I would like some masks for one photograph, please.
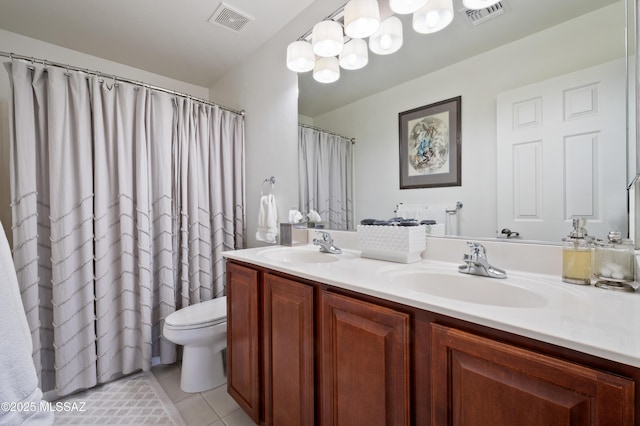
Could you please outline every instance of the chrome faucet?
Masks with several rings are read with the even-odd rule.
[[[467,242],[467,244],[470,249],[470,253],[464,255],[463,259],[465,264],[458,266],[458,272],[463,273],[501,279],[507,277],[506,272],[503,270],[490,265],[486,256],[486,249],[482,244],[474,242]]]
[[[341,254],[341,249],[334,246],[333,240],[331,236],[328,232],[322,231],[316,231],[316,233],[321,235],[323,239],[313,239],[313,244],[320,247],[320,252],[326,253],[337,254]]]

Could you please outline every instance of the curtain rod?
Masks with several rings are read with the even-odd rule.
[[[353,144],[357,143],[355,137],[347,137],[343,135],[333,132],[329,131],[325,129],[308,125],[300,123],[297,124],[301,127],[302,127],[327,133],[336,136],[352,141],[350,142]]]
[[[227,111],[243,116],[246,114],[244,110],[239,111],[213,102],[183,93],[161,87],[148,84],[143,82],[122,77],[111,74],[106,74],[99,71],[94,71],[87,69],[37,58],[8,52],[0,51],[0,55],[12,59],[26,60],[34,64],[36,63],[40,63],[44,66],[52,66],[69,70],[78,71],[93,75],[100,77],[111,78],[115,81],[119,81],[136,85],[177,96],[194,100],[208,105],[215,106]]]

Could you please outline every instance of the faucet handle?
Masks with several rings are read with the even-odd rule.
[[[482,257],[486,256],[486,251],[485,247],[481,244],[477,242],[474,242],[468,241],[467,244],[470,249],[471,255],[472,256],[478,256]]]
[[[332,240],[331,236],[328,232],[324,231],[316,231],[316,234],[320,234],[325,242],[328,242]]]

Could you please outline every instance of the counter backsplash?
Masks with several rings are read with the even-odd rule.
[[[479,241],[487,248],[487,257],[492,264],[508,271],[513,270],[550,275],[561,276],[562,268],[562,246],[558,245],[518,242],[512,242],[443,237],[431,237],[427,236],[426,250],[422,254],[422,258],[426,259],[450,262],[462,262],[463,255],[468,252],[467,241]],[[336,246],[341,248],[357,250],[358,246],[357,232],[348,231],[339,231],[331,230],[330,232]],[[309,229],[309,243],[316,237],[315,230]]]

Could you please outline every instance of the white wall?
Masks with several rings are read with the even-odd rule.
[[[162,76],[121,64],[61,47],[0,29],[0,51],[8,52],[75,66],[144,82],[149,84],[184,93],[203,99],[208,99],[209,89]],[[8,106],[10,95],[10,84],[7,72],[3,66],[0,70],[0,218],[11,243],[11,201],[9,175],[10,171]],[[10,58],[0,57],[0,62],[7,62]]]
[[[298,205],[297,155],[297,75],[287,69],[285,63],[287,46],[312,27],[315,23],[344,4],[343,0],[325,0],[315,2],[294,20],[255,52],[252,56],[236,67],[210,88],[210,97],[228,106],[245,110],[246,200],[247,239],[249,248],[264,244],[255,240],[261,186],[264,179],[274,176],[276,180],[276,197],[280,222],[288,219],[287,213],[290,208]]]
[[[460,213],[460,235],[494,237],[497,229],[496,214],[496,93],[625,56],[622,48],[624,35],[620,21],[624,13],[624,5],[620,2],[573,21],[474,57],[322,115],[313,117],[314,125],[339,133],[355,137],[355,202],[358,221],[363,218],[391,218],[397,203],[444,203],[462,201],[464,206]],[[462,96],[462,187],[399,190],[398,113],[456,96]]]
[[[537,53],[527,47],[526,41],[503,48],[418,79],[326,115],[313,118],[313,124],[356,137],[356,210],[360,219],[366,216],[376,216],[382,205],[386,216],[398,202],[421,202],[426,199],[447,201],[460,199],[464,202],[462,232],[492,234],[495,229],[495,215],[492,207],[495,203],[495,93],[570,70],[565,68],[565,51],[559,48],[554,34],[548,34],[547,49],[557,50],[557,61],[536,61]],[[285,220],[288,208],[297,204],[298,195],[297,170],[297,76],[285,67],[286,46],[308,30],[320,19],[343,5],[344,0],[323,0],[312,5],[247,59],[208,89],[188,84],[9,32],[0,30],[0,50],[41,58],[123,76],[212,100],[221,104],[246,111],[246,206],[248,246],[257,246],[255,236],[260,188],[263,180],[273,175],[277,181],[276,187],[280,220]],[[398,191],[397,116],[398,112],[458,95],[463,97],[462,157],[463,187]],[[10,223],[8,172],[8,138],[0,115],[0,218],[7,229]],[[607,49],[609,39],[618,33],[600,30],[578,36],[592,40],[593,54]],[[484,74],[470,78],[469,73],[484,69],[488,61],[504,64],[503,71],[491,78]],[[8,100],[9,84],[6,72],[0,70],[0,104]],[[328,126],[332,114],[345,116],[345,120]],[[513,71],[513,63],[520,63],[521,69]],[[462,80],[455,83],[454,75]]]

